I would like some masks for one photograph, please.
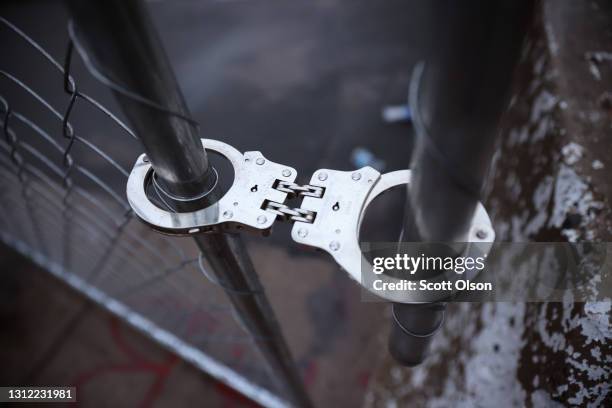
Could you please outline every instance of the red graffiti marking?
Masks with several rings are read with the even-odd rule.
[[[172,370],[180,360],[177,355],[171,354],[161,362],[152,361],[143,356],[139,352],[126,342],[123,337],[118,319],[113,317],[110,321],[110,329],[113,342],[127,359],[127,362],[113,363],[98,367],[80,374],[76,378],[73,383],[77,389],[81,389],[93,380],[107,374],[116,373],[149,373],[154,375],[154,383],[149,387],[139,403],[138,406],[143,408],[151,406],[161,393],[168,377]]]

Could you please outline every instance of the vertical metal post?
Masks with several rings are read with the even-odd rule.
[[[529,0],[472,0],[460,1],[431,0],[423,4],[427,9],[431,23],[432,41],[427,48],[431,50],[424,64],[416,68],[411,87],[410,103],[417,133],[417,139],[411,162],[412,178],[404,228],[404,240],[432,242],[460,242],[465,241],[493,153],[498,122],[507,104],[514,69],[519,58],[521,46],[536,3]],[[443,304],[421,305],[394,304],[394,322],[389,343],[391,353],[401,362],[407,365],[419,364],[424,359],[433,334],[442,323],[445,309]]]
[[[143,144],[160,183],[168,196],[175,198],[173,204],[179,212],[203,207],[202,193],[208,192],[215,183],[215,172],[211,170],[196,127],[189,118],[189,113],[164,50],[145,7],[140,0],[66,0],[79,34],[93,52],[101,75],[110,86]],[[245,246],[239,236],[230,234],[198,235],[195,240],[211,267],[214,275],[223,286],[239,317],[279,382],[297,406],[312,406],[268,300],[264,293]],[[205,199],[214,199],[214,192]]]

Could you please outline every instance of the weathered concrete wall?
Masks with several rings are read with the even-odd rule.
[[[612,4],[604,1],[582,2],[550,0],[546,3],[525,49],[510,107],[502,123],[499,146],[490,177],[487,206],[493,215],[498,241],[609,241],[612,236],[612,96]],[[511,303],[455,304],[450,307],[444,328],[434,340],[431,358],[415,369],[401,368],[385,357],[371,386],[365,406],[537,406],[575,405],[584,406],[612,406],[612,329],[610,300],[579,303],[568,297],[561,303]]]

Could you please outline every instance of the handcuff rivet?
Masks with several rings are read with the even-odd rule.
[[[357,172],[354,172],[351,176],[351,178],[355,181],[357,181],[361,179],[361,173]]]
[[[478,229],[476,232],[476,237],[479,239],[486,239],[488,235],[486,231],[482,229]]]
[[[298,236],[302,238],[306,237],[308,235],[308,231],[304,228],[300,228],[298,231]]]
[[[232,211],[228,210],[227,210],[223,212],[223,216],[224,218],[228,218],[228,219],[232,217],[233,215]]]
[[[340,248],[340,243],[337,241],[332,241],[329,245],[330,249],[333,251],[338,251]]]
[[[282,171],[282,175],[285,177],[289,177],[291,175],[291,171],[289,169],[285,169]]]
[[[326,180],[328,176],[327,177],[327,173],[323,172],[320,172],[317,177],[319,181],[324,181]]]
[[[265,163],[265,159],[260,157],[261,158],[257,158],[256,160],[256,164],[259,165],[263,165]]]
[[[268,221],[267,220],[266,216],[262,215],[260,215],[259,217],[258,215],[257,222],[260,224],[264,224]]]

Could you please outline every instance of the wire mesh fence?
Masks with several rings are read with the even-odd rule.
[[[268,372],[252,342],[266,339],[251,339],[238,322],[222,289],[206,271],[203,255],[191,239],[162,236],[150,230],[136,219],[125,197],[125,184],[133,161],[143,150],[137,136],[121,119],[93,97],[82,91],[73,72],[76,58],[74,38],[69,37],[62,64],[27,34],[0,16],[0,36],[2,44],[11,44],[0,63],[0,118],[2,137],[0,143],[0,236],[5,243],[25,254],[68,283],[222,381],[266,405],[282,405],[282,393]]]

